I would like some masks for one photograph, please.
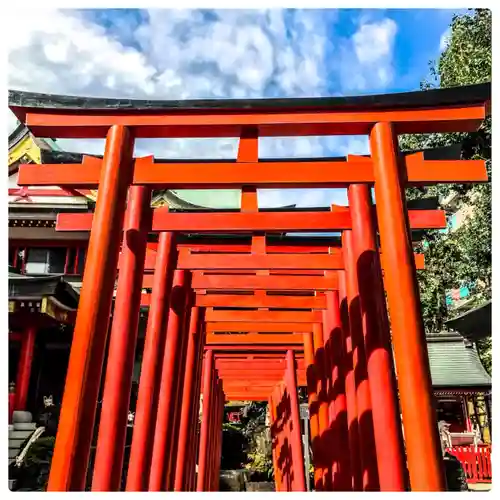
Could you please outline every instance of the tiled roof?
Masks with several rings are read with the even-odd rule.
[[[492,381],[490,376],[484,368],[479,358],[478,352],[473,344],[467,341],[459,334],[450,332],[427,335],[427,341],[432,380],[432,384],[434,388],[441,387],[468,387],[491,386]]]

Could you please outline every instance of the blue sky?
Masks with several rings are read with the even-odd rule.
[[[454,10],[414,9],[267,10],[147,10],[125,9],[90,10],[37,10],[23,12],[22,35],[9,40],[9,88],[39,92],[94,96],[160,99],[290,97],[367,94],[418,90],[420,81],[428,75],[428,60],[438,59]],[[345,155],[368,152],[366,137],[312,138],[264,139],[260,141],[260,157]],[[235,157],[236,140],[192,140],[141,140],[136,143],[136,155],[151,154],[164,157]],[[102,151],[103,142],[95,140],[64,140],[59,143],[67,150],[97,153]],[[329,189],[312,196],[309,191],[295,193],[303,204],[332,201],[332,193]],[[272,204],[290,200],[295,190],[286,197],[277,192],[270,196]]]

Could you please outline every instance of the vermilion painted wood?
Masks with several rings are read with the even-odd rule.
[[[374,111],[355,111],[351,112],[320,109],[316,111],[288,110],[245,111],[237,110],[203,110],[196,112],[166,112],[161,114],[144,112],[138,113],[129,113],[112,109],[86,114],[82,109],[76,114],[74,109],[58,110],[37,109],[14,106],[9,107],[30,129],[34,135],[44,137],[75,138],[103,138],[111,125],[121,125],[134,127],[136,137],[160,137],[164,138],[183,137],[240,137],[241,128],[251,126],[258,127],[259,136],[356,135],[368,134],[375,123],[382,122],[393,122],[398,133],[465,132],[477,130],[485,116],[485,105],[465,105],[463,106],[437,106],[430,109],[385,109]]]
[[[111,327],[103,395],[102,410],[99,427],[92,484],[92,491],[119,491],[121,483],[127,428],[127,424],[138,331],[140,304],[140,285],[144,271],[144,263],[147,239],[147,225],[150,215],[151,190],[144,187],[133,186],[129,190],[128,202],[125,217],[122,248],[123,266],[118,278],[113,319]],[[133,239],[125,237],[133,232],[135,236]]]
[[[375,192],[381,246],[385,270],[384,281],[391,324],[391,329],[403,421],[408,467],[412,491],[441,491],[445,489],[440,442],[437,428],[428,355],[418,293],[418,286],[411,259],[411,244],[407,219],[404,209],[405,198],[398,154],[397,129],[393,123],[377,123],[370,133],[370,142],[376,179]]]
[[[181,341],[181,347],[177,361],[174,390],[175,397],[171,410],[172,414],[171,435],[170,439],[172,443],[166,460],[167,472],[164,487],[165,491],[174,491],[178,449],[180,442],[181,420],[181,415],[183,403],[183,398],[186,370],[186,364],[188,341],[190,337],[189,331],[191,326],[195,329],[197,325],[191,325],[190,317],[192,309],[191,302],[191,294],[186,286],[186,303],[182,320]]]
[[[29,384],[31,376],[31,372],[36,338],[36,328],[32,325],[24,332],[21,338],[21,350],[19,358],[17,373],[16,384],[15,402],[14,409],[23,411],[26,410],[26,406],[28,395]]]
[[[161,208],[155,209],[151,228],[152,232],[163,231],[202,232],[227,231],[234,232],[265,231],[269,232],[332,231],[350,228],[350,214],[346,212],[333,213],[329,212],[268,212],[246,213],[242,212],[234,213],[173,213]],[[91,229],[93,217],[91,213],[79,214],[61,214],[57,216],[56,231],[87,231]]]
[[[253,386],[255,384],[260,382],[260,379],[250,377],[236,378],[221,377],[225,384],[232,384],[230,383],[245,385],[249,385]],[[297,376],[297,382],[299,386],[306,386],[306,380],[305,376]],[[279,376],[274,376],[269,378],[269,382],[276,383],[283,379],[283,374]],[[230,390],[235,386],[233,385],[228,385],[227,389]]]
[[[331,471],[332,489],[336,491],[352,491],[352,481],[350,457],[350,453],[341,453],[340,450],[349,450],[346,398],[345,393],[345,381],[342,363],[343,354],[342,325],[340,311],[339,294],[336,290],[326,294],[327,308],[324,312],[325,316],[325,328],[324,332],[325,344],[325,350],[329,363],[327,375],[329,379],[328,395],[331,438],[329,452],[334,455]]]
[[[219,371],[224,370],[258,370],[262,369],[269,370],[283,371],[286,367],[283,359],[262,358],[252,359],[251,358],[235,359],[234,356],[224,358],[217,354],[215,360],[216,367]],[[305,366],[303,358],[297,358],[296,361],[297,371],[303,370]]]
[[[178,244],[178,248],[187,248],[193,253],[252,253],[252,248],[251,244],[245,243],[228,244],[224,243],[201,243],[195,242],[184,243],[182,242]],[[342,252],[338,242],[335,241],[330,244],[338,246],[318,245],[294,245],[282,244],[274,245],[266,245],[266,253],[271,254],[278,254],[301,253],[309,254],[322,253],[329,253],[333,254]],[[152,245],[150,250],[155,251],[155,249]]]
[[[206,322],[206,329],[207,333],[218,332],[253,332],[261,334],[274,333],[303,333],[312,330],[312,323],[294,322],[275,322],[277,323],[266,322],[222,321]]]
[[[306,162],[297,162],[289,161],[248,163],[245,169],[237,168],[231,163],[200,163],[166,164],[154,163],[153,157],[136,158],[133,181],[133,185],[147,185],[154,189],[217,189],[238,188],[249,185],[261,188],[342,188],[354,183],[374,183],[373,167],[371,161],[331,162],[316,161]],[[418,156],[405,158],[406,170],[405,185],[415,185],[462,182],[487,182],[487,171],[483,160],[446,160],[430,161]],[[35,165],[20,165],[18,180],[18,186],[45,186],[55,185],[76,188],[98,188],[102,160],[87,156],[79,168],[72,164],[44,164],[43,176]]]
[[[272,390],[268,395],[268,403],[270,418],[270,423],[271,427],[270,429],[272,444],[272,453],[274,474],[275,488],[276,491],[282,491],[282,474],[279,459],[280,444],[276,430],[277,420],[277,413],[276,390]],[[242,391],[246,391],[243,388]]]
[[[265,349],[260,345],[255,345],[250,343],[234,344],[236,345],[214,343],[204,349],[209,349],[216,353],[222,353],[230,351],[240,353],[249,353],[254,352],[260,354],[264,351],[269,352],[278,352],[284,354],[288,350],[293,349],[291,350],[302,352],[303,350],[303,346],[295,344],[287,344],[273,345],[271,344],[265,345]]]
[[[287,367],[284,379],[286,385],[289,398],[290,412],[290,431],[293,465],[293,475],[294,491],[306,491],[306,486],[303,462],[304,453],[302,440],[298,398],[297,389],[297,380],[295,356],[293,351],[288,351],[286,359],[287,361]]]
[[[326,381],[325,376],[326,372],[324,351],[323,328],[322,324],[317,323],[313,325],[314,366],[316,378],[316,388],[318,411],[318,436],[316,446],[316,451],[315,472],[314,479],[317,491],[329,491],[330,485],[326,476],[328,471],[325,453],[326,453],[326,434],[328,427],[328,407],[326,399]]]
[[[341,270],[338,274],[339,278],[339,289],[340,311],[342,342],[342,355],[340,360],[344,381],[344,385],[346,400],[347,420],[350,460],[350,467],[352,478],[352,491],[362,491],[363,483],[363,472],[361,463],[360,452],[358,414],[356,396],[356,387],[353,366],[353,345],[350,331],[349,316],[349,307],[347,295],[347,291],[346,272]]]
[[[386,304],[377,248],[375,228],[371,203],[371,194],[366,185],[351,185],[348,190],[349,203],[353,210],[353,235],[352,262],[356,264],[355,274],[357,274],[359,306],[363,316],[362,327],[367,364],[367,372],[372,404],[371,413],[372,414],[380,491],[403,491],[407,489],[406,480],[404,447],[401,429],[401,423],[392,353],[391,351],[389,325],[387,317]]]
[[[179,255],[178,264],[178,269],[203,270],[229,270],[233,269],[250,270],[259,270],[282,269],[291,270],[298,269],[333,270],[342,269],[344,265],[341,254],[332,255],[280,254],[263,255],[241,254],[193,254],[181,250]]]
[[[283,370],[269,370],[263,369],[259,370],[263,373],[256,373],[249,370],[244,370],[240,371],[223,369],[222,368],[219,370],[219,374],[222,379],[226,381],[251,380],[281,380],[283,377]]]
[[[59,423],[47,490],[52,491],[84,491],[102,371],[118,260],[120,237],[123,227],[127,193],[133,168],[132,162],[133,138],[128,129],[118,125],[106,130],[107,137],[100,182],[100,194],[95,211],[95,224],[91,231],[83,281],[68,367]]]
[[[271,370],[261,369],[261,374],[253,372],[249,370],[238,371],[225,369],[220,369],[219,374],[224,381],[234,381],[232,382],[243,380],[257,381],[280,380],[283,378],[283,370]],[[299,380],[305,380],[305,372],[303,369],[297,371],[297,376]]]
[[[198,462],[198,451],[200,442],[199,435],[200,422],[199,421],[199,416],[201,385],[203,358],[203,352],[205,339],[202,321],[200,321],[200,332],[201,332],[199,348],[197,355],[197,363],[195,392],[194,409],[191,417],[190,448],[190,453],[189,468],[187,480],[187,491],[194,491],[196,487],[196,465]],[[203,313],[200,310],[200,315]]]
[[[311,442],[313,453],[314,479],[317,487],[321,488],[320,480],[321,474],[321,466],[320,462],[321,454],[319,447],[319,423],[318,410],[317,373],[315,363],[313,336],[312,332],[303,335],[304,357],[306,365],[307,388],[310,426],[311,434]]]
[[[207,322],[255,322],[286,323],[305,323],[320,322],[322,318],[321,312],[287,311],[238,311],[216,310],[212,308],[207,308],[205,316]]]
[[[151,460],[153,437],[158,405],[159,391],[161,380],[161,365],[160,361],[164,352],[169,301],[173,274],[172,265],[172,256],[175,251],[172,233],[160,233],[159,238],[157,264],[153,280],[153,293],[147,296],[151,307],[149,313],[144,345],[143,356],[136,407],[136,420],[134,424],[126,487],[126,491],[146,491],[148,482],[147,475]],[[141,305],[145,295],[141,293]]]
[[[209,416],[213,407],[212,386],[213,386],[212,379],[214,375],[213,366],[213,351],[206,350],[203,365],[202,385],[203,389],[203,404],[200,434],[200,443],[198,467],[198,472],[196,488],[197,491],[204,491],[207,466],[209,438],[210,428]]]
[[[266,333],[260,334],[256,333],[238,334],[231,334],[231,335],[212,333],[211,329],[207,327],[206,345],[212,347],[215,345],[219,346],[230,345],[235,345],[258,344],[261,346],[271,344],[278,344],[286,346],[294,344],[300,345],[302,341],[302,338],[300,334],[287,333],[271,334]]]
[[[197,306],[204,307],[222,307],[224,306],[254,308],[278,308],[322,309],[326,307],[326,301],[324,296],[313,296],[309,297],[291,296],[268,295],[260,296],[249,295],[209,294],[196,294],[195,301]],[[147,305],[149,295],[143,294],[143,305]]]
[[[234,393],[226,393],[226,401],[238,401],[242,400],[253,401],[260,401],[265,402],[268,398],[268,393],[265,392],[257,394],[241,393],[236,392]]]
[[[196,365],[196,355],[199,351],[198,346],[201,334],[200,329],[199,312],[199,308],[193,307],[190,315],[184,381],[182,396],[182,403],[178,439],[177,458],[175,462],[175,468],[174,491],[182,491],[185,485],[186,463],[188,459],[188,441],[191,419],[191,415],[194,405],[194,400],[197,396],[194,392],[195,387]]]
[[[224,416],[225,396],[223,389],[223,384],[221,380],[219,380],[219,392],[220,396],[219,400],[218,405],[216,432],[215,460],[215,464],[212,483],[212,491],[218,491],[219,489],[220,470],[222,454],[222,440],[223,436],[222,431],[222,425]]]
[[[224,383],[224,387],[229,391],[234,388],[245,387],[249,385],[257,389],[265,389],[272,390],[275,383],[271,380],[267,381],[262,381],[248,380],[242,379],[237,381],[227,380]]]
[[[327,277],[309,276],[287,276],[286,279],[276,276],[235,276],[213,275],[205,275],[198,272],[193,272],[192,289],[246,290],[325,290],[336,289],[338,285],[336,276]],[[143,287],[148,287],[145,284],[147,276],[144,276]]]
[[[218,370],[221,377],[227,377],[232,378],[237,377],[239,373],[257,378],[260,377],[275,376],[279,376],[283,375],[283,367],[272,363],[272,359],[267,362],[263,362],[259,365],[248,362],[243,363],[243,368],[239,368],[217,364]],[[305,373],[305,369],[303,366],[297,368],[297,373]]]
[[[224,230],[233,232],[257,230],[264,231],[328,231],[350,227],[350,217],[342,212],[331,213],[327,212],[299,212],[273,213],[261,212],[257,214],[228,213],[204,214],[174,213],[162,212],[163,208],[155,209],[151,230],[155,232],[165,230],[193,231],[200,232],[220,231]],[[446,219],[444,211],[438,210],[409,210],[409,217],[411,229],[441,229],[446,227]],[[79,214],[61,213],[57,215],[56,231],[90,231],[94,214],[89,213]],[[281,254],[294,253],[310,254],[315,253],[323,254],[329,253],[334,255],[340,253],[340,249],[324,246],[267,246],[266,253],[277,253]],[[195,245],[191,247],[191,254],[201,250],[207,253],[219,253],[226,252],[245,253],[250,251],[250,247],[246,245]],[[154,269],[155,251],[149,250],[146,257],[145,269]],[[257,216],[252,219],[247,216]]]
[[[232,358],[230,360],[252,360],[259,361],[266,360],[270,358],[281,360],[283,360],[286,353],[286,350],[284,353],[274,352],[270,352],[273,350],[265,348],[262,352],[240,353],[228,353],[220,352],[215,354],[216,359]],[[297,352],[295,356],[299,356]]]
[[[354,253],[354,237],[352,231],[345,231],[342,235],[342,243],[346,256],[346,270],[347,300],[349,315],[349,328],[352,345],[352,361],[356,392],[357,416],[360,441],[360,452],[363,475],[363,491],[378,491],[380,487],[378,473],[373,421],[372,412],[373,414],[363,334],[363,322],[364,318],[359,299],[359,282],[363,277],[358,275],[357,259]]]
[[[179,377],[179,361],[182,354],[182,344],[184,316],[186,305],[186,290],[188,277],[188,271],[176,270],[174,273],[172,289],[170,296],[166,341],[162,361],[161,378],[157,416],[155,426],[151,465],[149,479],[148,491],[162,491],[165,486],[165,477],[168,470],[168,462],[173,444],[173,440],[178,438],[172,434],[176,393],[176,383]]]

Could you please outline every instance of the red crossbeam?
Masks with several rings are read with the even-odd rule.
[[[286,280],[281,276],[236,275],[235,276],[213,275],[206,275],[201,273],[195,272],[192,279],[192,288],[206,290],[210,289],[217,290],[323,290],[336,290],[338,286],[337,276],[286,276]],[[148,276],[144,276],[144,284],[147,280]],[[151,288],[147,286],[143,284],[143,288]]]
[[[222,331],[220,330],[211,330],[211,324],[207,326],[206,345],[216,345],[220,346],[231,345],[241,345],[242,347],[249,344],[253,344],[255,348],[262,349],[264,345],[267,349],[268,344],[277,345],[283,345],[283,349],[290,345],[302,345],[303,341],[301,333],[287,333],[237,333],[233,334],[213,333],[215,331]],[[305,328],[303,324],[298,324],[302,326],[297,330],[300,331],[312,329],[312,327]],[[257,330],[266,332],[265,328],[267,324],[263,324],[261,329]],[[233,330],[228,331],[243,331],[235,326]],[[291,328],[286,329],[280,328],[282,330],[290,332]]]
[[[324,296],[313,296],[309,297],[293,296],[263,295],[265,296],[218,294],[196,294],[195,300],[196,306],[207,307],[224,307],[265,308],[279,308],[302,309],[326,309],[326,300]],[[149,295],[143,294],[141,304],[145,305],[149,305]]]
[[[474,104],[459,106],[442,105],[427,109],[410,108],[406,109],[382,109],[374,111],[340,110],[322,108],[311,110],[292,109],[240,110],[221,110],[203,109],[195,111],[165,110],[161,113],[144,110],[140,112],[119,110],[111,108],[86,113],[84,109],[53,109],[38,109],[11,105],[10,109],[24,122],[35,136],[67,138],[104,138],[112,125],[133,126],[135,138],[155,138],[240,137],[242,127],[258,127],[259,137],[274,136],[367,135],[376,122],[392,122],[397,134],[444,132],[468,132],[477,130],[485,116],[485,105]]]
[[[217,310],[210,308],[205,312],[205,320],[207,323],[212,322],[250,322],[289,323],[305,323],[322,322],[322,315],[321,311],[310,312],[298,311],[239,311]]]
[[[295,333],[293,332],[302,333],[312,331],[312,323],[292,322],[282,322],[278,323],[260,322],[224,321],[218,322],[206,322],[206,329],[207,333],[218,332],[243,332],[259,332],[259,334],[270,333]]]
[[[152,223],[152,231],[209,232],[225,231],[238,232],[262,231],[269,232],[285,232],[332,231],[351,228],[351,219],[348,206],[343,210],[336,210],[332,212],[267,212],[247,213],[243,212],[233,213],[173,213],[168,211],[168,207],[154,209]],[[438,210],[409,210],[409,217],[411,229],[438,229],[446,227],[446,220],[444,211]],[[90,231],[94,214],[90,213],[61,213],[57,215],[56,231]]]
[[[266,344],[265,346],[252,344],[253,343],[237,344],[214,343],[209,346],[205,346],[205,350],[209,349],[210,350],[217,354],[226,354],[230,352],[249,354],[253,352],[261,354],[263,352],[271,352],[273,351],[283,356],[287,350],[291,350],[295,351],[297,355],[303,355],[303,343],[297,344],[292,343],[275,345],[273,344]],[[220,337],[216,334],[216,338]]]
[[[243,363],[249,361],[266,361],[270,360],[282,363],[285,359],[285,353],[278,352],[271,350],[267,347],[258,352],[246,353],[224,352],[219,352],[215,353],[215,359],[219,359],[225,362],[232,362]],[[303,360],[304,356],[300,353],[295,353],[296,360],[297,359]]]
[[[318,161],[302,162],[290,161],[268,162],[248,162],[243,169],[234,163],[204,163],[155,163],[152,157],[136,158],[132,184],[147,185],[153,188],[164,189],[218,189],[239,188],[249,185],[259,188],[338,188],[357,183],[375,183],[371,158],[354,158],[350,161]],[[406,185],[426,185],[440,183],[483,182],[488,181],[485,163],[481,160],[425,160],[422,153],[406,156]],[[20,165],[18,180],[18,186],[57,186],[98,189],[102,159],[85,156],[81,164],[44,164],[43,170],[37,165]]]
[[[276,270],[280,269],[287,270],[309,270],[336,270],[343,269],[344,265],[342,256],[339,252],[333,255],[323,254],[310,255],[304,254],[209,254],[191,254],[187,249],[180,249],[177,265],[178,269],[201,270]]]

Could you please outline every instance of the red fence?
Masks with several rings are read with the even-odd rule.
[[[467,482],[472,483],[488,483],[492,481],[491,454],[491,446],[477,446],[479,447],[469,446],[458,446],[446,449],[448,452],[456,457],[461,462],[467,477]]]

